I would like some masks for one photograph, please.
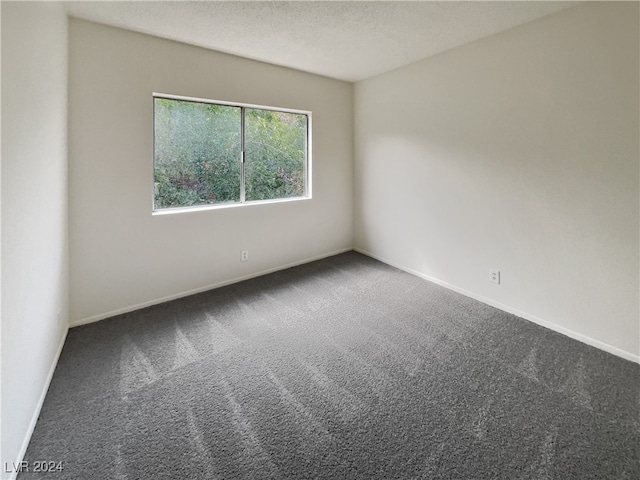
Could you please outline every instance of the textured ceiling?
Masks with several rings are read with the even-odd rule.
[[[400,1],[381,2],[375,1],[298,1],[294,2],[222,1],[198,2],[185,1],[159,2],[154,1],[96,2],[63,2],[71,16],[171,39],[219,51],[348,81],[358,81],[428,57],[455,47],[536,19],[574,5],[580,2],[518,1],[514,2]]]

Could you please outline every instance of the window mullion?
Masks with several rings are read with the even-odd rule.
[[[241,143],[240,159],[241,163],[241,172],[240,199],[240,203],[245,203],[245,108],[241,106],[241,135],[240,139]]]

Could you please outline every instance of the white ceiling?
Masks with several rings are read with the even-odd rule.
[[[295,1],[291,2],[269,1],[212,1],[204,2],[182,1],[85,1],[63,2],[71,16],[154,35],[248,58],[348,81],[358,81],[399,67],[570,7],[580,2],[515,1],[501,2],[467,1],[395,1]]]

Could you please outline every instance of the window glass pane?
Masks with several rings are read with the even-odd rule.
[[[240,156],[241,146],[241,108],[237,107],[159,98],[154,98],[154,159],[155,209],[235,202],[240,202],[241,168]]]
[[[305,195],[305,163],[307,115],[249,108],[245,108],[245,197],[247,201],[295,197]]]

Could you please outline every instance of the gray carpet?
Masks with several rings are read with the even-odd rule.
[[[70,330],[25,460],[64,461],[64,471],[56,474],[21,474],[18,478],[113,479],[489,479],[640,479],[640,366],[598,350],[353,252],[348,253]]]

